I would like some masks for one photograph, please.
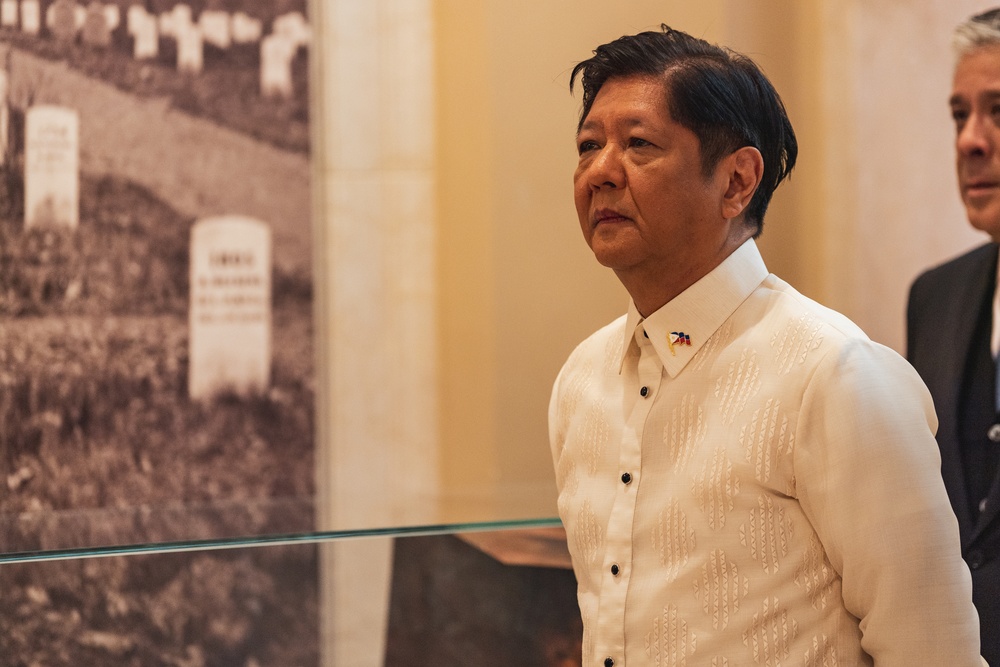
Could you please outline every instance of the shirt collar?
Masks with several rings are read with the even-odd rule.
[[[626,320],[619,373],[623,367],[626,358],[633,349],[636,328],[641,326],[671,378],[677,376],[698,351],[769,274],[754,240],[748,239],[717,267],[644,320],[631,300]]]

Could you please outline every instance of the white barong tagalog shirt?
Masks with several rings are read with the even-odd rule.
[[[754,242],[749,240],[706,277],[644,320],[635,309],[592,335],[572,353],[555,383],[550,409],[550,435],[559,492],[558,503],[573,561],[584,625],[583,664],[588,667],[659,666],[804,666],[957,667],[978,665],[978,621],[971,600],[970,576],[960,556],[958,530],[940,477],[933,405],[921,381],[904,358],[867,338],[850,320],[811,301],[767,271]]]

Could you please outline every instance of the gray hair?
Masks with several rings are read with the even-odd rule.
[[[961,59],[973,51],[988,46],[1000,46],[1000,8],[996,8],[974,15],[956,27],[952,37],[952,47],[957,60]]]

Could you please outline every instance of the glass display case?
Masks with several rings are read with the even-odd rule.
[[[549,389],[575,344],[625,311],[628,299],[612,273],[598,266],[580,236],[569,183],[578,158],[572,141],[580,102],[568,92],[569,72],[599,43],[664,22],[753,54],[781,90],[806,150],[792,182],[775,200],[761,247],[773,270],[877,332],[900,329],[889,299],[929,253],[965,242],[940,224],[954,204],[913,179],[920,196],[901,197],[893,186],[872,193],[898,155],[850,157],[886,126],[921,137],[943,103],[948,64],[921,61],[920,77],[902,78],[883,41],[927,53],[944,47],[948,28],[972,9],[943,1],[898,12],[917,29],[884,35],[878,8],[826,3],[639,0],[614,13],[596,2],[360,0],[143,0],[0,0],[0,590],[0,663],[18,665],[308,666],[578,664],[580,621],[558,515],[546,424]],[[887,88],[920,118],[901,125],[894,106],[866,109],[867,91]],[[917,165],[949,164],[918,151],[921,142],[896,141]],[[865,208],[898,212],[898,227],[882,213],[876,226],[857,213]],[[898,262],[854,252],[858,247],[896,250]],[[940,85],[931,104],[915,89]],[[935,221],[913,235],[914,219]],[[878,53],[877,68],[859,53]]]

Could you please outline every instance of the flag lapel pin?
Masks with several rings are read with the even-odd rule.
[[[691,346],[690,337],[683,332],[671,332],[667,337],[668,346],[672,356],[676,356],[676,346]]]

